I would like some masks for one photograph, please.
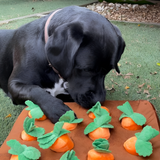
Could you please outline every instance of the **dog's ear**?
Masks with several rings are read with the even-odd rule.
[[[45,50],[48,57],[48,59],[52,65],[59,73],[64,79],[68,79],[67,78],[71,73],[73,68],[75,56],[78,50],[83,39],[83,29],[80,23],[72,23],[70,24],[65,24],[60,26],[56,28],[54,32],[49,38],[47,44],[46,42]]]
[[[114,69],[119,73],[120,73],[119,66],[118,68],[118,63],[120,59],[122,54],[123,54],[125,47],[125,43],[123,39],[120,31],[117,26],[116,26],[112,24],[117,35],[118,42],[118,46],[115,54],[114,57],[113,56],[111,63],[113,64],[111,64]]]

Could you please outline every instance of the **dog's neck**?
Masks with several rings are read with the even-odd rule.
[[[61,10],[62,9],[57,9],[59,10],[54,11],[49,17],[46,22],[45,25],[44,33],[45,43],[47,43],[49,37],[48,32],[48,27],[51,19],[57,12]],[[47,53],[46,54],[47,60],[48,62],[50,67],[52,67],[52,68],[59,76],[59,77],[63,79],[61,75],[59,74],[58,70],[55,69],[50,62],[48,58]]]

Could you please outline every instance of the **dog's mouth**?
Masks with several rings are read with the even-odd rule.
[[[79,93],[76,97],[76,102],[82,106],[84,108],[89,109],[94,105],[91,101],[92,97],[93,99],[92,93],[88,93],[88,95],[87,96],[83,95],[79,95]]]
[[[85,94],[77,94],[74,99],[74,96],[73,99],[80,105],[84,108],[87,109],[89,109],[94,106],[97,102],[98,100],[101,104],[102,103],[105,101],[105,95],[101,96],[103,95],[99,96],[101,97],[99,98],[96,96],[95,95],[93,92],[89,91]]]

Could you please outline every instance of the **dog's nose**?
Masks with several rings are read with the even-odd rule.
[[[88,104],[89,102],[91,107],[92,106],[96,104],[98,100],[101,104],[102,103],[105,101],[106,92],[105,91],[100,93],[95,93],[92,91],[87,91],[85,95],[88,101],[89,101]]]
[[[85,95],[87,100],[88,100],[88,102],[90,105],[90,107],[96,104],[97,101],[102,102],[103,102],[104,98],[104,96],[102,95],[98,95],[92,91],[87,91]]]
[[[92,98],[94,94],[93,91],[87,91],[85,94],[86,97],[88,98]]]

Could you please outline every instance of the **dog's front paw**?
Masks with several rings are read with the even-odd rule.
[[[47,111],[47,115],[46,115],[50,121],[53,123],[57,123],[55,122],[59,121],[59,118],[68,111],[71,110],[70,108],[61,101],[57,101],[56,104],[55,102],[53,107],[48,110]]]

